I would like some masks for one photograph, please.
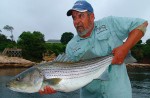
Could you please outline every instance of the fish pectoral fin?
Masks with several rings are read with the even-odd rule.
[[[51,78],[53,79],[48,79],[44,81],[51,85],[55,85],[59,84],[59,82],[63,79],[59,78]]]

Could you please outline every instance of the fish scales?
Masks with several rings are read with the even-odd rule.
[[[89,67],[88,69],[84,69],[72,70],[66,70],[68,71],[64,70],[47,70],[49,69],[45,70],[44,71],[45,76],[48,80],[48,78],[70,78],[75,77],[73,78],[83,76],[89,74],[94,71],[98,70],[98,68],[99,67],[99,68],[103,66],[99,66],[97,67],[97,66],[94,67],[93,68]]]
[[[59,57],[55,60],[51,62],[40,64],[29,69],[16,76],[7,83],[7,87],[12,90],[14,91],[28,93],[32,93],[37,92],[41,89],[42,89],[47,85],[54,89],[54,90],[64,92],[70,92],[79,89],[84,86],[91,82],[94,78],[95,79],[99,78],[108,67],[111,63],[113,57],[112,55],[98,58],[93,58],[93,59],[76,62],[68,61],[68,56],[67,59],[65,54],[61,55],[63,56],[57,56]],[[68,62],[62,62],[66,60]]]
[[[94,66],[91,64],[95,64],[99,62],[101,62],[99,63],[105,62],[109,59],[112,59],[112,56],[108,56],[107,58],[105,57],[106,58],[105,61],[102,61],[101,58],[97,58],[93,60],[92,58],[92,60],[82,61],[81,61],[77,63],[71,63],[57,62],[52,64],[51,63],[48,67],[47,64],[43,65],[43,64],[40,66],[37,67],[43,69],[41,68],[45,69],[43,68],[49,69],[53,69],[51,70],[55,69],[59,69],[57,68],[63,69],[67,69],[68,71],[69,67],[71,69],[77,68],[81,69],[82,67],[87,68],[85,67]]]
[[[98,62],[99,59],[96,60],[92,62],[90,60],[88,63],[87,62],[83,61],[85,62],[80,62],[84,65],[80,65],[79,63],[73,66],[71,65],[73,64],[68,65],[67,67],[62,65],[59,65],[59,67],[57,63],[54,64],[55,67],[51,69],[46,67],[47,68],[43,68],[41,69],[43,73],[44,73],[46,78],[77,78],[82,76],[86,76],[86,75],[90,74],[95,71],[102,67],[104,67],[102,66],[106,63],[109,63],[110,65],[112,58],[111,56],[109,57],[102,62],[100,62],[102,61]],[[89,62],[91,63],[90,65]],[[88,65],[86,65],[87,63]]]

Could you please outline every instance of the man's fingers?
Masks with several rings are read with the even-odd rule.
[[[57,92],[52,88],[48,86],[46,86],[45,85],[44,90],[39,90],[39,93],[42,94],[52,94]]]
[[[120,58],[115,56],[114,57],[112,61],[112,64],[122,64],[123,63],[122,59],[118,59]]]
[[[116,64],[115,58],[113,58],[112,63],[112,64]]]
[[[117,62],[117,58],[115,54],[112,61],[112,64],[116,64]]]
[[[39,89],[39,93],[42,94],[40,95],[45,94],[44,91],[40,90]]]
[[[48,86],[46,86],[47,93],[52,93],[50,94],[55,93],[57,92],[52,88],[51,88]]]
[[[48,90],[47,87],[48,89],[47,85],[45,88],[44,86],[44,93],[47,94],[48,94]]]

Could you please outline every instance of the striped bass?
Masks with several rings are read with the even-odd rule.
[[[32,93],[37,92],[41,89],[42,89],[47,85],[54,89],[54,90],[62,92],[69,92],[74,91],[83,87],[89,83],[93,80],[98,78],[102,76],[102,75],[106,70],[111,63],[113,56],[112,55],[101,57],[100,57],[82,61],[75,62],[71,62],[60,59],[59,55],[54,61],[41,64],[34,66],[30,68],[19,74],[9,81],[6,85],[8,88],[12,90],[17,92]]]

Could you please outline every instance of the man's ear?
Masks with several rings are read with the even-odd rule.
[[[91,20],[94,21],[95,17],[94,13],[91,13],[90,16]]]

